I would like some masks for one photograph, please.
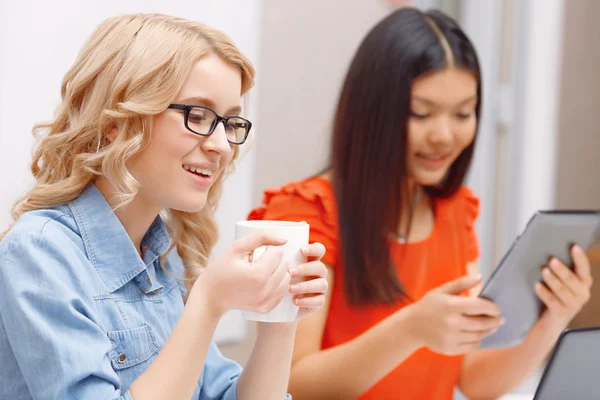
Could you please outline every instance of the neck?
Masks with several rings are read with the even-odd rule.
[[[400,211],[400,216],[398,228],[396,233],[397,237],[405,240],[409,240],[406,236],[409,231],[413,231],[415,226],[419,224],[419,221],[430,214],[431,210],[431,203],[429,197],[425,192],[423,188],[410,179],[407,190],[403,192],[402,201],[402,207]]]
[[[407,187],[407,190],[403,192],[402,201],[401,219],[405,219],[409,218],[411,213],[412,213],[421,206],[428,201],[427,196],[422,186],[417,184],[413,180],[409,180]]]
[[[152,205],[139,194],[128,204],[119,208],[114,211],[136,248],[141,256],[141,244],[143,239],[151,225],[161,211],[159,207]],[[113,210],[118,206],[120,202],[118,198],[116,189],[105,177],[101,177],[95,181],[95,185],[105,198]]]

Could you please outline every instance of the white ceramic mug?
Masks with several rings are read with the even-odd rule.
[[[301,247],[308,245],[310,226],[305,222],[272,221],[270,220],[258,220],[256,221],[241,221],[236,223],[235,236],[238,239],[256,232],[265,232],[277,235],[279,237],[287,239],[287,243],[278,247],[283,251],[284,255],[282,263],[287,263],[289,269],[307,261],[300,251]],[[271,322],[289,322],[294,321],[297,317],[299,307],[293,303],[293,294],[287,293],[283,300],[270,312],[264,314],[242,310],[245,319],[252,321]],[[261,246],[254,251],[253,255],[253,259],[260,258],[266,249],[266,246]],[[292,280],[293,285],[298,280]]]

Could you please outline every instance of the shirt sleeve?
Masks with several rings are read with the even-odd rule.
[[[214,342],[212,342],[209,349],[206,359],[202,379],[203,383],[199,400],[237,400],[237,385],[242,369],[237,363],[223,356]],[[284,399],[291,400],[291,396],[287,395]]]
[[[474,194],[472,190],[464,186],[461,190],[462,194],[465,220],[465,253],[467,263],[476,262],[480,256],[480,251],[479,240],[476,228],[476,223],[480,213],[480,199]]]
[[[85,283],[78,280],[76,270],[87,260],[78,247],[68,240],[57,242],[38,232],[22,234],[3,244],[0,254],[0,315],[7,339],[32,398],[37,399],[86,399],[93,400],[132,399],[129,391],[120,391],[121,383],[111,366],[108,356],[111,345],[105,331],[94,321],[98,321],[91,292]],[[0,371],[12,367],[0,363]]]
[[[241,367],[235,362],[224,357],[220,352],[214,342],[212,342],[208,351],[203,372],[202,382],[202,387],[199,400],[237,400],[237,385],[238,379],[242,371]]]
[[[332,195],[317,185],[301,182],[302,183],[289,184],[280,189],[271,189],[266,191],[263,202],[263,206],[255,209],[248,216],[248,220],[277,220],[298,222],[303,221],[310,225],[309,243],[320,242],[326,247],[326,254],[321,260],[330,267],[335,268],[338,259],[338,241],[337,222],[335,208],[335,202]]]

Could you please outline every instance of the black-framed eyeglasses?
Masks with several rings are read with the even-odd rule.
[[[190,131],[198,135],[205,136],[210,136],[214,131],[219,123],[223,122],[228,142],[235,145],[240,145],[245,142],[252,126],[251,122],[239,116],[221,117],[213,110],[207,107],[194,105],[178,104],[171,104],[168,108],[172,109],[183,110],[184,114],[184,125]]]

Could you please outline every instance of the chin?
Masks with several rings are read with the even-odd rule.
[[[206,195],[205,197],[193,199],[197,201],[190,201],[187,198],[186,201],[177,202],[174,206],[168,208],[182,212],[189,213],[196,213],[202,211],[206,205],[207,201]]]
[[[446,171],[443,171],[439,173],[430,173],[432,172],[424,173],[418,173],[414,175],[414,180],[418,185],[423,186],[435,186],[439,184],[444,180]]]

